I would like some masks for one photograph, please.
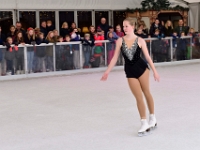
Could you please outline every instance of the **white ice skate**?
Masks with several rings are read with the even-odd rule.
[[[150,114],[149,119],[149,125],[151,129],[152,130],[153,130],[157,127],[157,123],[156,118],[154,114]]]
[[[141,127],[139,131],[138,129],[138,136],[142,137],[143,136],[149,135],[151,131],[150,132],[150,127],[146,119],[141,119]]]

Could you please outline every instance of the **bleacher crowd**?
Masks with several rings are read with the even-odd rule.
[[[32,45],[27,47],[27,61],[28,73],[44,72],[55,71],[53,65],[53,46],[47,46],[48,43],[55,43],[56,71],[66,70],[95,67],[99,67],[105,59],[105,46],[107,51],[107,64],[109,64],[114,54],[116,40],[120,37],[124,36],[121,26],[117,25],[115,28],[107,24],[105,18],[101,18],[101,23],[96,27],[91,25],[89,28],[89,32],[84,33],[77,27],[74,21],[69,28],[68,22],[63,22],[62,26],[59,33],[52,24],[51,20],[43,21],[42,20],[40,28],[34,28],[30,27],[25,31],[22,26],[21,22],[17,22],[15,26],[11,25],[9,33],[5,34],[0,27],[0,45],[7,47],[0,47],[0,75],[4,76],[8,74],[24,74],[24,50],[23,45]],[[170,41],[164,38],[168,36],[173,38],[172,46],[173,44],[173,57],[177,60],[184,60],[189,58],[189,45],[190,43],[188,39],[182,38],[187,35],[192,36],[192,44],[198,47],[199,46],[199,34],[192,28],[185,26],[182,19],[179,20],[177,27],[173,27],[172,22],[169,20],[165,23],[157,18],[154,23],[151,25],[149,31],[143,21],[138,22],[135,31],[136,35],[143,38],[156,38],[159,40],[153,40],[150,45],[150,41],[146,40],[149,50],[151,45],[152,53],[154,62],[171,61],[170,56]],[[80,66],[80,50],[83,52],[83,66]],[[121,54],[117,64],[122,66],[123,62]],[[96,42],[94,41],[107,40],[109,42]],[[80,42],[83,45],[81,50],[80,47]],[[60,43],[66,43],[64,44],[58,44]],[[199,47],[197,51],[200,51]]]

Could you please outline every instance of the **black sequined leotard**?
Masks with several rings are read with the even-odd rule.
[[[138,44],[138,36],[133,44],[132,44],[131,48],[128,48],[127,44],[125,42],[124,38],[122,38],[122,42],[121,51],[125,61],[125,65],[124,68],[126,75],[127,78],[139,78],[144,72],[148,67],[149,70],[147,63],[140,57],[141,53],[141,49]]]

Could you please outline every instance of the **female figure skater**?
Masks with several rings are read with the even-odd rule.
[[[116,43],[116,47],[114,55],[107,69],[103,75],[101,79],[103,81],[107,80],[109,72],[110,72],[116,63],[121,50],[123,56],[125,60],[125,64],[124,68],[129,85],[130,89],[135,97],[136,98],[138,110],[141,118],[141,127],[138,132],[138,136],[142,136],[146,135],[151,132],[149,131],[158,125],[157,124],[157,123],[154,112],[154,102],[149,89],[149,69],[147,63],[140,57],[141,51],[143,52],[145,57],[154,73],[154,77],[155,81],[159,81],[159,76],[150,57],[147,49],[146,42],[141,38],[137,37],[134,33],[134,21],[132,18],[128,17],[123,22],[123,28],[126,35],[123,37],[118,39]],[[150,114],[149,118],[149,122],[147,122],[146,115],[145,105],[143,99],[142,92],[144,93],[147,103]]]

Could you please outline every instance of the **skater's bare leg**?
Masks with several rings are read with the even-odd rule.
[[[154,114],[154,103],[153,98],[150,92],[149,85],[149,71],[150,73],[149,69],[145,69],[147,70],[139,77],[139,81],[143,92],[147,102],[148,107],[150,114]]]
[[[138,110],[140,115],[141,119],[146,119],[146,111],[145,104],[143,100],[142,90],[139,80],[134,78],[128,78],[128,80],[129,86],[132,92],[136,99],[137,103]]]

